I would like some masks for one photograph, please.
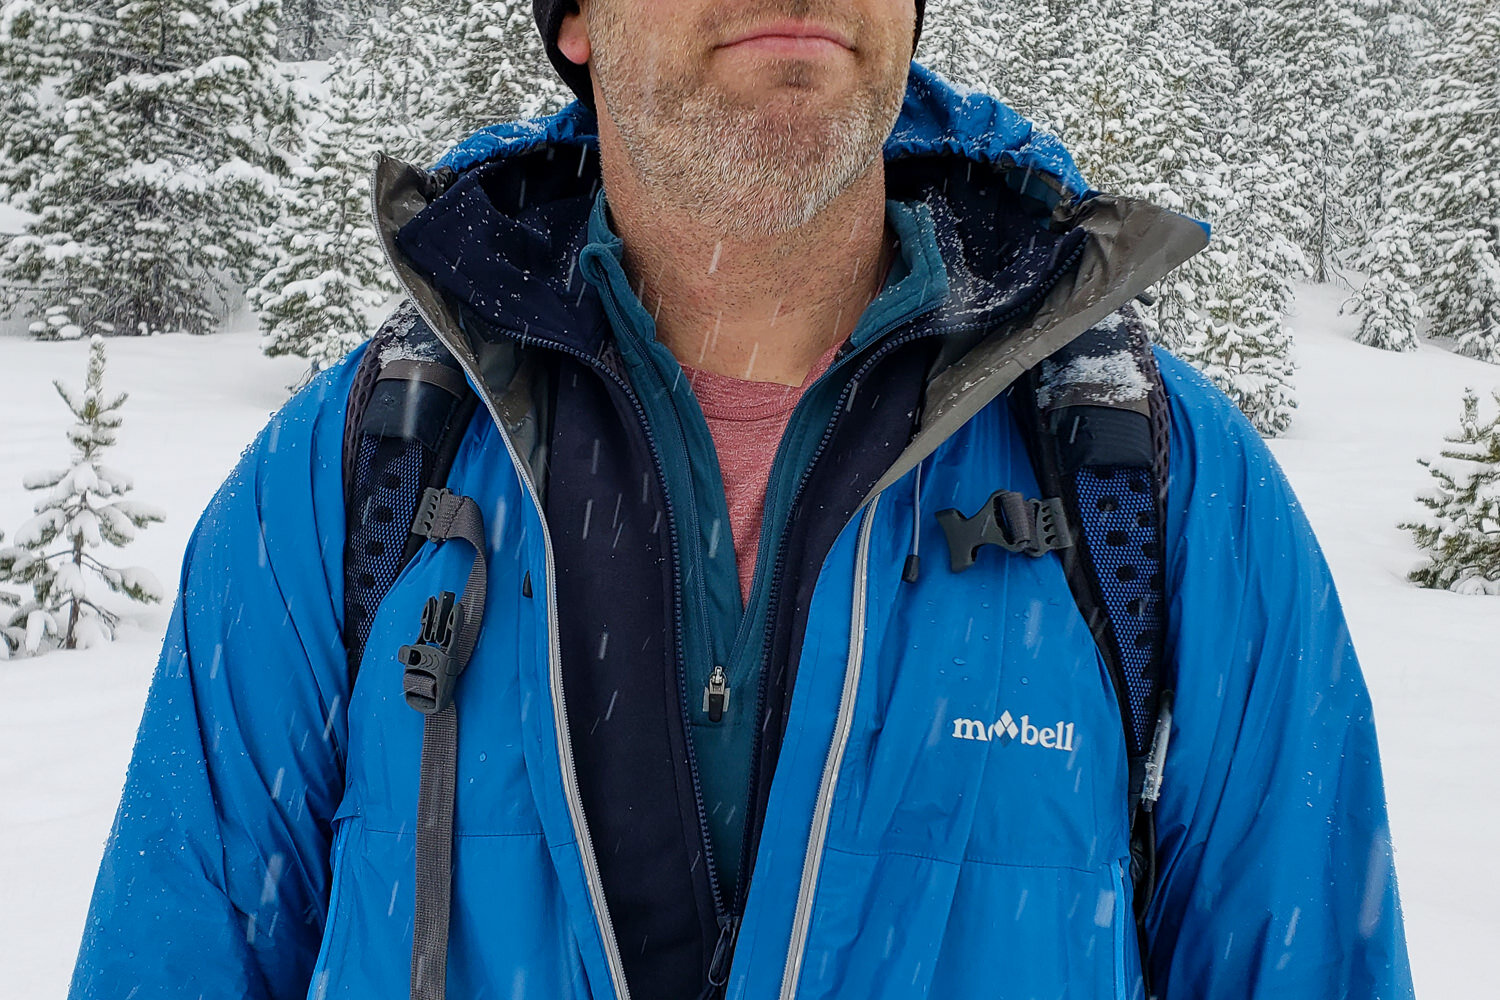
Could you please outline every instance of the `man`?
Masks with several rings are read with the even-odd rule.
[[[383,159],[374,176],[377,225],[408,298],[374,345],[315,382],[276,417],[210,506],[188,550],[181,592],[100,876],[73,985],[74,997],[873,997],[1126,997],[1215,998],[1394,998],[1411,994],[1369,704],[1326,567],[1285,482],[1249,425],[1200,376],[1161,353],[1171,480],[1160,509],[1140,505],[1131,522],[1165,543],[1161,576],[1139,585],[1167,600],[1163,637],[1176,691],[1149,891],[1132,864],[1133,760],[1120,725],[1135,693],[1117,689],[1051,537],[1023,552],[959,543],[959,521],[1006,491],[1038,497],[1026,415],[1076,384],[1024,376],[1088,329],[1119,330],[1133,298],[1205,242],[1201,226],[1139,202],[1089,192],[1058,145],[991,100],[959,96],[909,60],[920,21],[911,0],[537,0],[538,21],[555,63],[583,101],[556,117],[477,132],[430,171]],[[420,391],[480,402],[423,453],[407,446]],[[398,510],[430,457],[447,450],[452,464],[409,536]],[[1104,486],[1096,507],[1112,512],[1131,497]]]

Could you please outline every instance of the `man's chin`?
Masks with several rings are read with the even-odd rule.
[[[757,60],[747,66],[719,66],[711,85],[727,103],[744,108],[776,109],[812,105],[839,105],[853,99],[853,76],[848,72],[832,72],[835,67],[809,63],[803,60]]]

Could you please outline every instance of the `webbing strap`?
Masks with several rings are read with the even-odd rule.
[[[403,680],[407,703],[424,715],[416,836],[415,911],[411,964],[411,1000],[445,1000],[446,970],[451,907],[453,819],[457,763],[457,721],[453,689],[473,650],[483,612],[486,589],[486,566],[483,519],[473,499],[430,487],[424,493],[411,529],[413,534],[441,543],[454,537],[470,543],[476,554],[460,601],[450,591],[429,599],[424,609],[420,641],[402,647],[400,657],[406,668]]]
[[[444,1000],[451,901],[451,860],[453,813],[456,777],[456,710],[451,701],[440,710],[424,717],[416,838],[415,915],[411,961],[411,997],[415,1000]]]

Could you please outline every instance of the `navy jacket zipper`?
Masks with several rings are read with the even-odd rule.
[[[683,641],[683,614],[680,544],[675,513],[663,470],[663,463],[644,408],[628,381],[597,357],[577,349],[510,330],[505,330],[519,345],[556,351],[574,358],[602,374],[619,387],[631,404],[648,446],[665,506],[672,552],[674,623],[680,709],[685,730],[684,737],[697,812],[703,855],[719,933],[712,956],[710,974],[725,957],[732,921],[719,884],[713,861],[705,807],[696,760],[692,746],[690,713],[688,704]]]

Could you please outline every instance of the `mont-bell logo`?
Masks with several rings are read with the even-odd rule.
[[[1028,714],[1016,720],[1007,709],[994,723],[972,718],[958,718],[954,720],[953,738],[998,743],[1003,746],[1015,741],[1025,745],[1070,752],[1074,749],[1074,723],[1061,721],[1049,726],[1039,726],[1032,723]]]

